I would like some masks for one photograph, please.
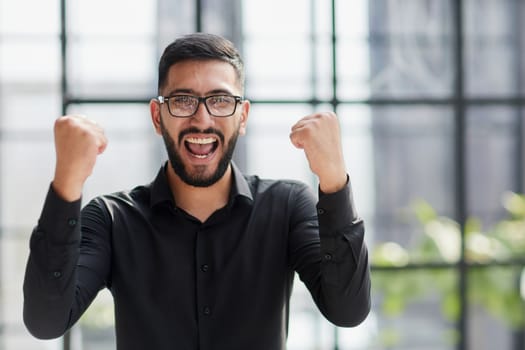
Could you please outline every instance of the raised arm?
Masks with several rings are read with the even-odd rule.
[[[80,218],[81,194],[84,183],[93,170],[97,155],[104,151],[107,143],[103,130],[95,123],[85,118],[76,116],[66,116],[58,119],[55,124],[55,145],[57,158],[54,178],[45,201],[41,216],[32,234],[30,242],[30,252],[24,280],[24,321],[29,331],[38,338],[53,338],[61,336],[77,319],[94,297],[104,282],[100,272],[96,273],[88,268],[78,267],[81,236],[81,222]],[[92,207],[84,216],[91,226],[104,227],[103,211]],[[107,252],[107,245],[102,242],[98,249]]]
[[[340,136],[339,124],[336,115],[330,112],[313,114],[302,119],[292,127],[290,138],[295,146],[304,150],[311,169],[319,177],[319,200],[315,208],[315,200],[304,191],[297,194],[290,238],[292,264],[302,280],[307,286],[320,310],[327,319],[339,326],[355,326],[362,322],[370,311],[370,278],[367,250],[364,241],[364,226],[362,220],[356,215],[349,178],[346,172]]]

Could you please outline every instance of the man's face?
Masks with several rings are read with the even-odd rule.
[[[229,117],[215,117],[210,115],[204,105],[200,104],[196,113],[190,118],[178,118],[171,116],[166,103],[162,105],[155,101],[150,104],[153,121],[157,132],[163,137],[172,169],[184,182],[192,186],[203,187],[211,186],[223,177],[230,163],[238,135],[244,135],[249,108],[249,102],[245,101],[237,106],[235,114]],[[218,60],[190,60],[177,63],[170,68],[166,82],[161,92],[163,96],[168,97],[177,94],[191,95],[202,97],[219,94],[234,95],[241,95],[240,86],[234,68],[228,63]]]

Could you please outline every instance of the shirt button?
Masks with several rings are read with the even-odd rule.
[[[211,309],[208,307],[204,307],[203,311],[204,315],[205,315],[209,316],[211,313]]]
[[[331,261],[333,257],[330,253],[326,253],[324,256],[324,260],[327,261]]]
[[[74,227],[77,223],[77,220],[73,218],[69,218],[67,223],[70,227]]]
[[[322,208],[319,208],[317,211],[317,212],[319,215],[323,215],[325,212],[326,211]]]
[[[201,271],[203,272],[207,272],[209,270],[209,266],[210,265],[205,264],[201,265]]]
[[[60,278],[62,275],[60,271],[54,271],[53,273],[53,277],[58,278]]]

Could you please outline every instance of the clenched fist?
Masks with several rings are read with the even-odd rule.
[[[85,182],[92,172],[98,155],[104,151],[107,145],[107,140],[104,134],[104,130],[95,122],[83,116],[71,115],[61,117],[56,120],[54,128],[56,156],[56,164],[55,173],[53,181],[53,188],[64,200],[71,201],[77,200],[81,197],[83,186]]]
[[[328,193],[332,193],[341,189],[345,186],[347,181],[346,168],[344,160],[341,140],[339,123],[335,114],[331,112],[324,112],[322,113],[315,113],[307,116],[298,121],[292,128],[290,138],[295,147],[303,149],[309,163],[310,168],[318,177],[321,191]]]

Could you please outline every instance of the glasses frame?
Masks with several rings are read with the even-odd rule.
[[[157,99],[160,104],[166,104],[170,115],[177,118],[189,118],[195,115],[197,112],[201,103],[204,105],[207,111],[211,116],[220,118],[224,118],[229,117],[235,114],[238,104],[241,104],[244,100],[244,98],[240,96],[224,94],[216,94],[202,97],[193,95],[177,94],[179,95],[165,96],[158,96]],[[190,97],[196,99],[198,102],[196,106],[195,111],[191,114],[186,116],[182,116],[176,115],[171,111],[169,101],[172,98],[181,96]],[[211,98],[218,97],[222,96],[233,97],[235,100],[235,102],[232,113],[227,115],[216,115],[211,112],[206,102]]]

